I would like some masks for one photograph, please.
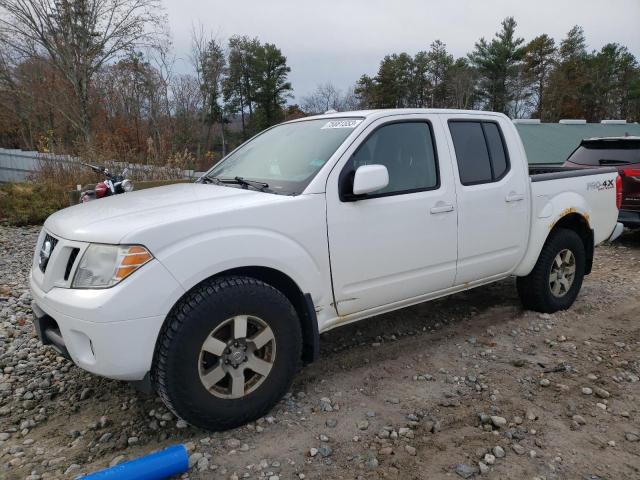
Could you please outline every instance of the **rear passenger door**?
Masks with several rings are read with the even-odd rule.
[[[463,115],[444,115],[446,129],[449,133],[450,149],[456,165],[454,171],[457,179],[456,186],[459,224],[458,229],[458,260],[455,284],[460,285],[511,273],[525,252],[529,231],[528,178],[520,164],[511,165],[509,151],[520,152],[519,145],[507,145],[503,129],[513,128],[508,120],[501,117],[485,117],[481,119]]]

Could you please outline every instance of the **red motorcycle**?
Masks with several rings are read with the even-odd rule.
[[[105,167],[92,165],[84,163],[82,164],[101,174],[105,175],[106,179],[96,184],[94,188],[81,191],[80,196],[79,203],[86,203],[90,201],[113,195],[125,193],[133,191],[134,187],[133,182],[127,178],[129,171],[127,167],[119,174],[113,174]]]

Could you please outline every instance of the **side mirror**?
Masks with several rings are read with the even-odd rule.
[[[353,185],[353,195],[361,195],[371,193],[383,189],[389,184],[389,177],[387,168],[383,165],[367,165],[361,166],[356,170]]]

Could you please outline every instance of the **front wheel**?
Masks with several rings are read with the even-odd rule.
[[[265,283],[249,277],[234,276],[207,280],[196,287],[174,308],[161,332],[154,359],[153,378],[156,389],[167,406],[177,415],[191,424],[209,430],[217,431],[236,427],[263,416],[275,405],[286,392],[301,363],[301,329],[295,310],[289,301],[280,291]]]
[[[585,248],[582,240],[576,231],[560,228],[551,233],[544,246],[533,270],[529,275],[517,278],[517,288],[522,303],[525,308],[545,313],[553,313],[560,310],[568,309],[574,302],[580,290],[584,276],[586,259]]]

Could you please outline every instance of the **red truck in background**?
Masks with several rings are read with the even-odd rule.
[[[622,198],[618,221],[631,228],[640,228],[640,136],[626,136],[624,137],[608,137],[584,139],[580,144],[570,155],[564,163],[564,167],[592,167],[597,166],[617,168],[622,182]]]

